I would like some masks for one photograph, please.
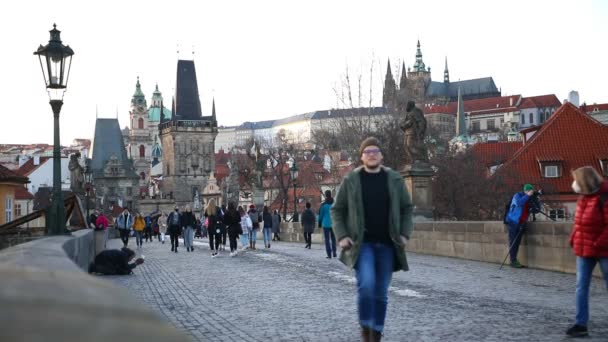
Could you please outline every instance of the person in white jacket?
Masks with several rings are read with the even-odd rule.
[[[249,234],[252,233],[253,225],[251,220],[249,216],[242,206],[238,206],[238,211],[241,217],[241,221],[240,222],[243,233],[241,234],[240,238],[242,246],[242,250],[245,250],[249,244]]]

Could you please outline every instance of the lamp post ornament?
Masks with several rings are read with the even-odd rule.
[[[72,57],[74,53],[72,49],[68,46],[63,45],[60,38],[60,31],[56,29],[55,23],[50,33],[50,39],[47,45],[39,47],[34,53],[39,59],[47,91],[49,96],[54,118],[54,137],[53,160],[53,186],[52,203],[46,219],[48,234],[54,235],[70,234],[66,229],[66,222],[63,197],[61,189],[61,165],[60,138],[59,117],[63,101],[63,96],[68,82]]]

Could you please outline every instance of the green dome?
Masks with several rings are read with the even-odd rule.
[[[148,111],[148,115],[149,121],[154,122],[160,122],[161,118],[160,113],[161,115],[161,108],[159,107],[150,107]],[[170,119],[171,117],[171,111],[167,108],[163,107],[163,112],[165,119]]]

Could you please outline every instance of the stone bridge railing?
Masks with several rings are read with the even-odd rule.
[[[433,222],[416,222],[414,232],[406,250],[417,253],[459,258],[485,262],[502,263],[508,251],[508,239],[507,228],[502,222],[494,221],[487,222],[437,221]],[[527,231],[522,240],[519,252],[519,260],[524,264],[533,268],[571,273],[576,273],[576,259],[568,242],[572,226],[571,222],[544,222],[529,222]],[[286,241],[304,242],[302,229],[299,223],[283,222],[281,228],[281,238]],[[314,243],[323,243],[323,235],[321,229],[316,228],[312,239]]]
[[[181,334],[124,289],[116,286],[102,277],[91,276],[85,272],[94,255],[94,244],[93,231],[87,229],[74,232],[72,236],[57,236],[39,239],[0,251],[0,321],[2,325],[0,332],[0,341],[159,341],[189,341]]]

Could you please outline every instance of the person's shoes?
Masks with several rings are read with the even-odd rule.
[[[335,252],[333,252],[333,257],[336,258],[337,258],[337,253]]]
[[[575,324],[566,331],[566,335],[576,338],[589,336],[588,331],[587,326],[583,326]]]
[[[371,340],[371,329],[367,327],[361,327],[361,341],[364,342],[370,342]]]
[[[88,273],[95,273],[95,263],[93,262],[91,262],[88,269]]]
[[[325,258],[330,259],[331,259],[331,256],[328,256]]]
[[[268,245],[269,250],[271,247],[270,242]]]
[[[510,266],[514,268],[525,268],[525,266],[521,264],[518,260],[513,261],[515,262],[511,262]]]
[[[373,342],[380,342],[382,337],[383,336],[381,332],[373,330],[371,330],[371,337],[370,341]]]
[[[178,249],[176,247],[175,249],[175,253],[178,253]]]

